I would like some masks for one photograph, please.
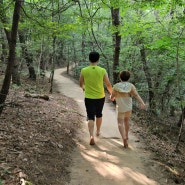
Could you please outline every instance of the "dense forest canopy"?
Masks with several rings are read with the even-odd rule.
[[[1,71],[5,76],[1,90],[0,99],[0,103],[2,108],[7,95],[11,78],[13,83],[21,86],[21,77],[27,73],[31,79],[36,80],[44,76],[46,70],[51,71],[51,80],[53,79],[54,69],[58,67],[74,65],[73,73],[75,78],[79,78],[80,69],[88,64],[88,52],[95,50],[101,53],[100,65],[105,67],[113,84],[119,81],[119,71],[125,69],[131,70],[132,76],[131,80],[137,87],[142,96],[148,103],[148,110],[158,115],[166,114],[169,115],[174,115],[176,111],[183,110],[185,103],[184,99],[185,85],[185,54],[184,50],[185,40],[185,2],[181,0],[83,0],[2,0],[0,6],[0,36],[1,40],[0,55],[0,65]]]

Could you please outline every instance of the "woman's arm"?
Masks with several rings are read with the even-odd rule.
[[[131,94],[135,97],[140,104],[141,108],[141,109],[145,109],[146,106],[144,102],[137,91],[134,85],[133,86],[131,91],[132,93]]]
[[[144,102],[138,93],[135,95],[134,96],[138,101],[139,103],[140,101],[141,109],[145,109],[146,106]]]

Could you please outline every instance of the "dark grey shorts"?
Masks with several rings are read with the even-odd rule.
[[[104,98],[98,99],[93,99],[85,98],[85,103],[87,115],[87,119],[90,120],[95,120],[95,115],[97,119],[98,118],[102,117],[102,112],[105,100],[105,96]]]

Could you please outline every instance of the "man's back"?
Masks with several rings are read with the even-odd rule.
[[[104,83],[103,78],[104,80],[104,75],[106,74],[106,70],[105,69],[98,66],[95,66],[91,65],[82,69],[82,74],[84,78],[85,88],[85,96],[86,98],[97,99],[105,97],[104,88]]]

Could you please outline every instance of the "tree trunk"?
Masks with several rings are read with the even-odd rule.
[[[18,32],[19,36],[19,40],[21,44],[22,54],[22,58],[24,58],[26,62],[26,64],[28,68],[29,74],[29,78],[33,80],[36,80],[36,75],[35,70],[33,66],[33,59],[32,55],[28,53],[27,47],[25,43],[26,41],[25,42],[24,32],[22,31],[20,31]]]
[[[1,43],[2,45],[2,60],[4,60],[4,62],[7,62],[8,54],[7,49],[8,51],[7,47],[8,48],[7,44],[4,42],[4,38],[2,38],[3,42]],[[8,19],[9,20],[6,15],[6,12],[1,10],[1,12],[0,21],[5,24],[9,24],[9,23]],[[10,43],[11,34],[9,30],[4,27],[4,31],[8,42],[8,46]],[[3,2],[1,2],[0,6],[3,6]]]
[[[182,123],[183,124],[185,116],[185,107],[183,107],[182,110],[182,112],[180,116],[179,120],[177,124],[178,127],[181,127]]]
[[[145,74],[148,86],[149,100],[149,105],[150,109],[154,111],[155,107],[154,98],[154,93],[152,89],[153,89],[152,80],[150,76],[149,68],[148,68],[146,59],[146,55],[144,46],[142,46],[140,50],[141,58],[142,64],[143,62],[143,67]],[[140,44],[142,44],[141,41]]]
[[[17,0],[15,2],[13,17],[12,27],[11,31],[11,35],[9,47],[9,52],[8,63],[6,69],[5,76],[2,87],[0,94],[0,114],[2,113],[4,105],[5,99],[6,101],[7,93],[8,95],[11,80],[13,67],[14,66],[15,54],[16,42],[18,27],[18,26],[20,15],[21,2],[23,1]]]
[[[15,58],[14,63],[12,74],[12,83],[17,85],[20,86],[21,85],[20,74],[19,70],[20,66],[19,68],[20,64],[20,62],[17,58],[16,60]]]
[[[21,44],[22,54],[22,58],[25,59],[27,67],[28,67],[29,77],[30,79],[35,80],[36,80],[36,74],[35,70],[33,66],[33,58],[31,54],[30,55],[27,49],[25,34],[25,30],[22,30],[18,32],[19,36],[19,40]],[[23,17],[22,19],[21,17],[20,22],[24,22]],[[24,4],[24,2],[22,2],[22,7]],[[22,14],[22,12],[19,13]]]
[[[182,104],[181,107],[182,112],[178,125],[180,128],[178,138],[178,142],[177,142],[175,150],[178,151],[179,151],[178,148],[181,141],[182,136],[183,132],[183,124],[185,116],[185,107],[182,107]]]
[[[50,85],[51,83],[50,89],[50,93],[53,93],[53,84],[54,78],[55,64],[55,48],[56,40],[56,36],[54,36],[53,39],[53,47],[52,62],[52,67],[50,77]]]
[[[119,58],[120,52],[121,36],[119,34],[120,18],[119,12],[119,8],[113,9],[113,6],[111,9],[112,20],[112,24],[117,30],[113,35],[114,50],[113,59],[113,82],[114,84],[118,82],[119,80],[119,72],[117,72],[117,68],[119,65]]]
[[[1,42],[2,40],[1,45],[2,55],[0,57],[1,57],[1,61],[3,62],[4,65],[7,61],[8,52],[7,54],[8,43],[7,45],[5,41],[5,37],[2,30],[1,32]]]

